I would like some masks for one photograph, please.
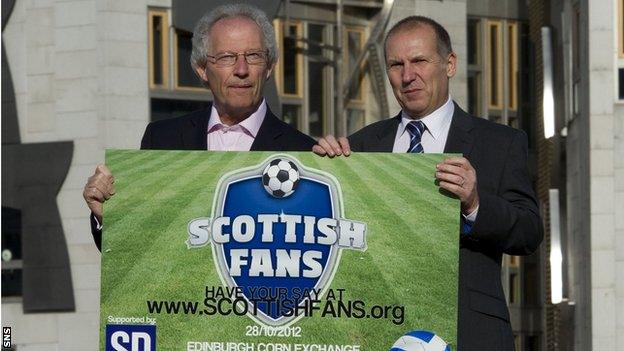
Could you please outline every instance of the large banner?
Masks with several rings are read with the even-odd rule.
[[[443,194],[435,183],[435,167],[446,155],[362,153],[331,159],[303,153],[108,150],[105,162],[115,176],[116,195],[105,203],[102,252],[101,329],[100,350],[131,351],[173,350],[204,351],[349,351],[366,350],[443,351],[456,349],[459,221],[459,202]]]

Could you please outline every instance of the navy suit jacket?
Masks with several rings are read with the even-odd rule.
[[[477,187],[480,201],[478,215],[470,233],[461,236],[459,259],[459,292],[458,349],[462,351],[483,350],[513,350],[513,337],[509,320],[509,314],[501,282],[501,261],[503,253],[514,255],[528,255],[535,251],[542,240],[543,232],[538,206],[529,178],[527,162],[527,138],[525,132],[469,115],[456,104],[445,148],[445,153],[460,153],[470,161],[477,174]],[[396,134],[401,118],[400,114],[396,117],[376,122],[349,136],[351,150],[370,152],[392,152]]]
[[[207,150],[207,128],[211,110],[211,105],[204,110],[196,111],[184,116],[148,123],[141,142],[141,149],[168,150]],[[267,112],[249,151],[311,151],[312,146],[316,144],[315,140],[279,119],[267,108]],[[91,231],[96,245],[101,251],[101,230],[97,230],[97,224],[93,215],[91,215]]]

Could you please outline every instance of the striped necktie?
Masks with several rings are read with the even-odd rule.
[[[422,135],[426,127],[424,123],[420,120],[416,120],[408,123],[406,127],[407,130],[410,135],[410,143],[409,148],[407,152],[410,153],[423,153],[424,151],[421,142]]]

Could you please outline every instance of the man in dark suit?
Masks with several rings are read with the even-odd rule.
[[[348,156],[351,150],[369,152],[409,152],[458,153],[464,157],[452,157],[437,165],[436,178],[441,188],[451,193],[461,201],[461,225],[460,232],[458,349],[462,351],[491,350],[501,351],[514,349],[513,337],[501,281],[501,254],[526,255],[535,251],[542,239],[542,226],[537,203],[530,182],[527,167],[527,139],[524,132],[469,115],[451,100],[449,93],[449,79],[455,75],[457,57],[452,50],[449,35],[441,25],[427,17],[413,16],[400,21],[388,33],[385,44],[387,72],[394,94],[402,108],[401,113],[393,118],[374,123],[346,138],[324,137],[313,149],[317,154],[333,156],[344,154]]]
[[[262,11],[248,4],[222,5],[200,18],[194,31],[191,63],[196,73],[213,94],[214,102],[210,108],[177,118],[150,123],[147,127],[141,142],[141,149],[205,150],[226,151],[309,151],[315,143],[313,139],[280,120],[269,110],[263,96],[264,84],[269,78],[277,60],[277,52],[274,31],[270,21]],[[101,248],[102,203],[115,194],[113,174],[103,165],[99,165],[84,187],[83,196],[92,213],[91,220],[92,233],[97,246]]]

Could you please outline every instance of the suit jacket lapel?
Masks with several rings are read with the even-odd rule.
[[[253,142],[251,146],[250,151],[272,150],[277,150],[279,145],[276,139],[278,139],[281,134],[283,134],[282,127],[278,122],[278,118],[271,112],[267,105],[267,111],[263,121]]]
[[[181,134],[183,148],[187,150],[207,150],[207,131],[208,121],[210,117],[211,109],[211,104],[205,109],[194,113],[188,120],[189,127],[183,129],[182,136]]]
[[[444,151],[446,153],[460,153],[465,157],[469,156],[473,146],[473,137],[470,131],[474,128],[474,123],[469,115],[464,111],[455,103],[455,108]]]
[[[387,120],[388,122],[383,124],[378,130],[376,136],[378,142],[370,144],[376,149],[370,151],[381,152],[392,152],[393,150],[398,126],[401,120],[401,112],[398,115],[391,119]]]

